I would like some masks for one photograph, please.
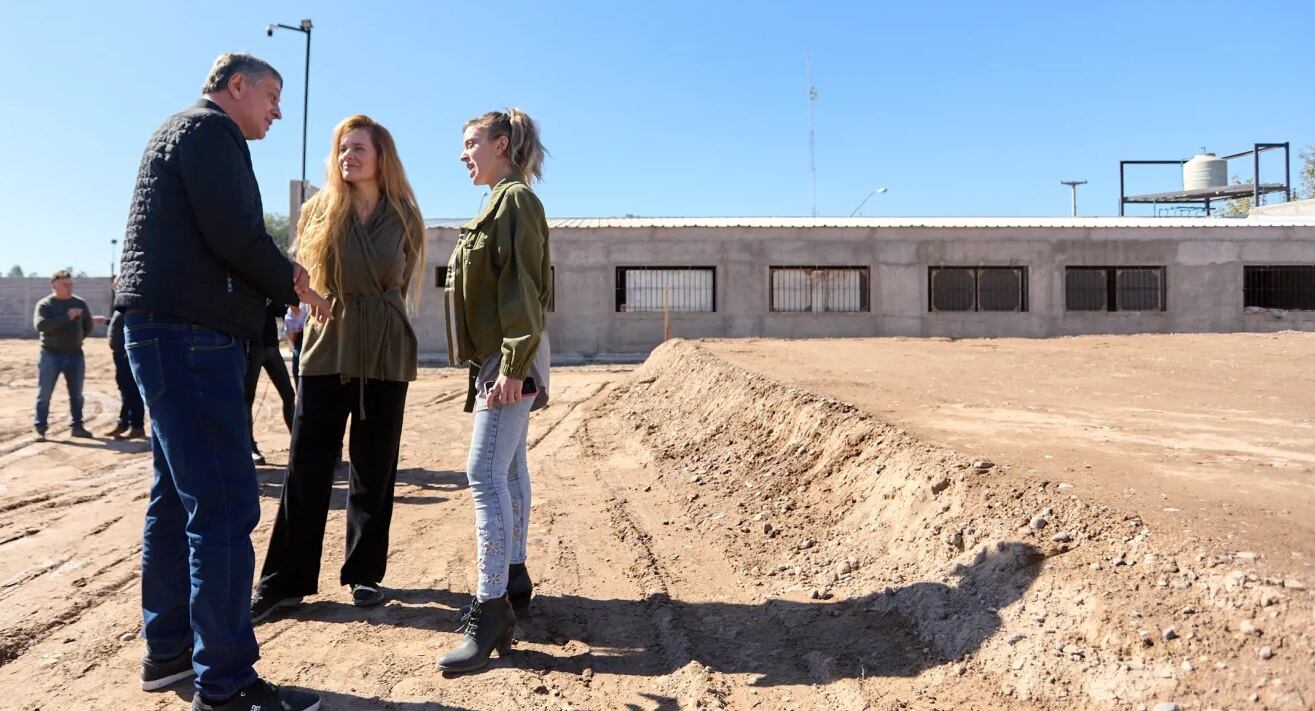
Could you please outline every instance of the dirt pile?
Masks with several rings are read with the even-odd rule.
[[[717,546],[767,599],[762,614],[789,628],[812,627],[811,639],[831,642],[799,651],[799,661],[817,679],[916,675],[945,686],[994,690],[1000,703],[1081,706],[1176,703],[1185,708],[1224,708],[1252,701],[1274,708],[1307,708],[1315,699],[1311,632],[1315,606],[1302,578],[1244,550],[1223,550],[1175,531],[1152,530],[1136,512],[1081,497],[1064,481],[1039,479],[921,441],[845,403],[794,388],[727,363],[693,342],[673,341],[660,348],[598,409],[642,441],[650,487],[660,487],[683,504],[684,517],[662,523],[690,528],[709,546]]]

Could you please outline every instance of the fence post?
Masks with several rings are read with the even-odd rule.
[[[669,298],[670,286],[663,286],[663,299],[664,331],[663,342],[664,342],[670,339],[669,313]]]

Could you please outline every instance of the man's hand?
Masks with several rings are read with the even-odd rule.
[[[500,404],[512,404],[518,402],[522,399],[522,393],[523,379],[514,379],[500,373],[486,397],[486,405],[491,408]]]
[[[68,320],[74,320],[80,318],[83,312],[83,309],[79,307],[73,307],[68,310],[67,314]]]
[[[296,261],[292,261],[294,290],[300,295],[303,290],[309,288],[309,274],[307,270]]]
[[[106,325],[110,319],[102,315],[92,315],[92,319],[94,324],[99,325]]]

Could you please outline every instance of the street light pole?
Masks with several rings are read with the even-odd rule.
[[[302,19],[299,26],[292,26],[279,23],[273,23],[266,26],[267,36],[273,36],[274,30],[278,28],[304,33],[306,40],[305,69],[303,111],[303,123],[301,177],[299,185],[299,193],[300,203],[304,203],[306,199],[306,173],[308,118],[308,98],[311,37],[313,25],[311,19]]]
[[[117,248],[118,238],[111,238],[111,263],[110,276],[112,279],[115,275],[115,267],[117,260]]]
[[[1087,181],[1083,180],[1083,181],[1072,180],[1070,181],[1060,181],[1062,185],[1066,185],[1070,187],[1072,192],[1071,204],[1072,206],[1072,216],[1077,217],[1077,186],[1087,184]]]
[[[855,216],[868,200],[875,194],[888,192],[886,187],[879,187],[868,193],[868,194],[851,213],[850,217]]]

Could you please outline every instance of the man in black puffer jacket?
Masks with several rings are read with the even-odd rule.
[[[262,204],[246,141],[262,139],[279,114],[282,78],[269,64],[246,54],[221,54],[202,89],[205,99],[167,119],[150,139],[140,166],[125,238],[115,309],[124,312],[125,344],[134,379],[151,415],[155,474],[146,514],[142,555],[143,636],[148,647],[142,673],[142,688],[153,691],[196,675],[192,710],[319,709],[315,694],[275,687],[261,680],[252,667],[259,655],[249,612],[254,559],[250,536],[259,518],[258,486],[248,447],[250,437],[243,391],[246,339],[260,339],[267,298],[283,304],[324,303],[309,287],[306,272],[282,254],[264,228]]]

